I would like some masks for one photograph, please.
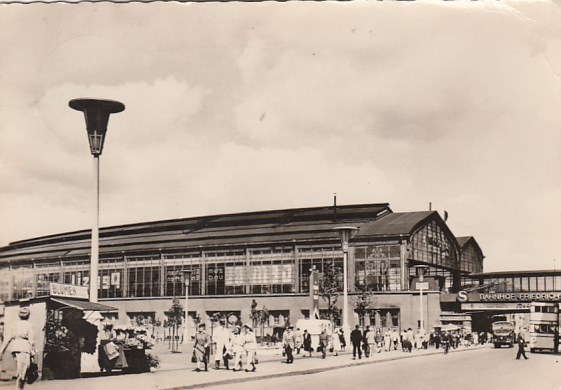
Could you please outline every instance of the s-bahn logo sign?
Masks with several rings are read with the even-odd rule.
[[[561,301],[561,292],[516,292],[494,293],[469,293],[465,291],[459,291],[456,297],[457,301],[462,303],[469,302],[530,302],[534,301],[557,302]]]

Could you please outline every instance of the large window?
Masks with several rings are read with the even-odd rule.
[[[64,271],[64,283],[69,284],[83,286],[89,286],[89,261],[85,260],[79,260],[73,261],[65,262],[63,267]]]
[[[60,283],[60,263],[41,263],[36,265],[36,279],[37,287],[36,296],[48,296],[50,292],[49,284],[52,282]]]
[[[412,259],[423,262],[437,265],[449,268],[458,268],[457,254],[455,247],[445,233],[439,226],[435,220],[422,228],[412,237]]]
[[[340,248],[329,247],[325,248],[318,247],[316,248],[303,248],[299,249],[300,265],[300,293],[309,293],[309,281],[312,268],[320,272],[320,280],[323,276],[323,273],[329,263],[333,263],[338,277],[338,291],[343,292],[343,254]]]
[[[223,251],[209,252],[205,254],[205,271],[206,295],[223,295],[227,293],[226,282],[226,263],[230,263],[234,267],[238,267],[238,275],[232,279],[231,275],[233,270],[231,268],[228,273],[229,292],[235,292],[236,290],[235,286],[232,286],[233,280],[237,281],[234,283],[239,283],[240,265],[244,263],[246,258],[244,250],[240,250],[236,251]],[[238,292],[243,290],[238,284]]]
[[[13,289],[13,299],[22,299],[29,298],[33,296],[33,285],[34,271],[32,265],[27,265],[23,266],[15,267],[13,269],[14,282]]]
[[[379,309],[369,309],[365,316],[365,320],[369,320],[369,324],[363,324],[365,325],[369,325],[375,329],[383,330],[393,328],[398,328],[400,325],[399,317],[400,311],[399,309],[388,308],[388,309],[381,308]]]
[[[10,272],[9,268],[2,268],[0,271],[0,301],[7,301],[11,299],[12,288],[12,272]]]
[[[148,257],[134,257],[128,258],[128,296],[133,297],[156,297],[161,296],[160,291],[160,258],[156,256],[152,257],[146,256]]]
[[[295,278],[294,271],[294,256],[290,248],[284,249],[253,250],[250,254],[250,266],[248,270],[248,280],[251,294],[263,294],[294,293]]]
[[[355,250],[355,283],[357,287],[372,291],[394,291],[401,290],[400,271],[400,245],[374,245],[365,247],[357,247]]]
[[[468,272],[468,273],[481,272],[483,271],[482,266],[482,260],[473,245],[468,245],[470,246],[465,247],[461,254],[461,260],[460,267],[461,271]]]
[[[185,296],[184,278],[185,276],[184,271],[191,271],[190,288],[189,295],[197,296],[202,294],[201,287],[201,257],[200,253],[189,253],[191,254],[171,255],[166,255],[164,260],[165,266],[165,271],[164,279],[165,285],[164,292],[165,296],[170,296],[174,297],[181,296],[181,297]]]
[[[123,281],[124,265],[122,257],[120,258],[104,259],[100,259],[98,283],[98,296],[101,298],[114,298],[123,296]]]

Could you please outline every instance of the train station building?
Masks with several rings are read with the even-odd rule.
[[[260,308],[266,308],[269,315],[265,328],[271,330],[312,316],[313,302],[309,279],[315,269],[321,276],[329,269],[337,269],[338,291],[343,292],[343,251],[336,227],[349,226],[358,228],[350,241],[348,263],[349,316],[351,325],[362,323],[382,328],[418,328],[422,310],[426,330],[449,323],[461,323],[471,326],[473,317],[486,310],[475,301],[460,302],[463,296],[474,297],[476,292],[492,289],[523,292],[556,291],[561,290],[561,274],[483,273],[484,253],[473,236],[456,237],[436,211],[394,212],[387,203],[376,203],[252,212],[177,219],[108,227],[100,229],[98,289],[99,302],[119,310],[105,314],[111,321],[143,321],[151,325],[164,322],[174,299],[189,296],[188,323],[191,327],[198,321],[209,322],[216,313],[226,316],[231,321],[249,322],[253,300]],[[91,231],[84,230],[17,241],[0,249],[0,301],[9,302],[48,295],[50,283],[88,286],[90,278]],[[369,294],[364,320],[356,314],[357,302],[365,290]],[[418,266],[424,266],[423,283],[419,283]],[[319,312],[325,314],[326,303],[319,298]],[[336,305],[343,307],[341,296]],[[185,292],[187,274],[189,288]]]

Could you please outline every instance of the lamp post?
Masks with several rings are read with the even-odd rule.
[[[117,101],[81,98],[69,101],[69,106],[73,109],[83,112],[85,117],[87,133],[90,146],[90,150],[94,158],[94,192],[95,206],[94,221],[92,229],[90,272],[90,302],[98,302],[98,274],[99,252],[99,157],[102,153],[109,118],[110,114],[121,112],[126,108],[123,104]]]
[[[424,327],[423,298],[423,289],[427,289],[428,291],[428,283],[424,283],[424,275],[425,271],[429,268],[427,265],[417,265],[413,267],[417,270],[416,271],[419,278],[419,282],[417,284],[417,289],[419,289],[420,293],[420,327],[421,331],[424,331]]]
[[[192,271],[188,270],[183,270],[184,279],[185,293],[185,314],[184,335],[185,345],[189,345],[190,338],[189,333],[189,326],[188,322],[189,318],[188,311],[188,307],[189,291]]]
[[[359,229],[353,226],[342,226],[340,227],[336,227],[332,230],[338,231],[341,241],[342,248],[343,254],[343,287],[343,326],[345,338],[349,338],[350,330],[348,318],[348,277],[347,273],[348,263],[348,255],[349,243],[352,233]]]

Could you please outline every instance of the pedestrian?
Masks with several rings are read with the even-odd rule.
[[[338,356],[338,354],[341,349],[341,345],[339,336],[339,332],[337,329],[332,335],[331,339],[331,343],[335,356]]]
[[[31,322],[29,321],[30,313],[29,307],[21,307],[19,311],[19,320],[15,321],[12,334],[4,339],[2,347],[0,349],[0,360],[1,360],[7,348],[10,347],[10,351],[16,363],[16,389],[23,389],[26,382],[26,374],[31,362],[32,357],[35,355],[34,334]]]
[[[399,339],[399,334],[396,329],[393,329],[391,337],[393,343],[394,349],[395,350],[397,350],[397,347]]]
[[[233,361],[234,359],[232,371],[241,371],[243,366],[242,361],[242,357],[245,352],[244,345],[244,338],[241,332],[241,327],[238,325],[236,325],[233,332],[231,336],[231,352],[233,356]]]
[[[362,358],[362,354],[361,347],[363,335],[359,328],[359,325],[356,325],[354,330],[352,331],[350,336],[353,349],[353,360],[357,359],[356,358],[357,353],[358,355],[360,360]]]
[[[458,335],[453,331],[450,336],[450,341],[451,345],[455,350],[457,347],[458,339]]]
[[[518,361],[522,355],[526,361],[529,358],[526,356],[525,349],[525,340],[523,335],[522,332],[520,332],[517,337],[518,349],[516,357],[516,358]]]
[[[445,331],[444,331],[441,336],[441,340],[444,351],[444,354],[447,354],[449,350],[451,341],[451,338],[449,334]]]
[[[229,348],[229,332],[225,326],[225,318],[220,318],[219,322],[219,326],[215,328],[214,332],[213,332],[216,345],[215,356],[214,355],[215,363],[215,368],[217,371],[220,367],[220,363],[222,359],[224,365],[227,370],[229,369],[229,363],[228,354],[226,353]]]
[[[293,353],[294,347],[295,349],[295,339],[294,335],[293,328],[292,326],[287,326],[284,333],[283,334],[283,347],[285,352],[286,358],[286,363],[288,364],[292,364],[294,360]]]
[[[384,349],[386,352],[391,350],[391,333],[389,329],[389,327],[384,334]]]
[[[441,342],[441,338],[440,333],[439,333],[435,331],[434,336],[433,336],[435,348],[438,350],[440,347]]]
[[[363,347],[365,358],[371,357],[370,356],[371,351],[369,341],[369,339],[373,333],[369,326],[366,326],[366,329],[364,330],[363,337]]]
[[[376,329],[375,340],[376,347],[377,349],[377,353],[381,353],[381,352],[383,348],[383,338],[380,329]]]
[[[373,352],[376,348],[376,335],[374,330],[367,328],[369,330],[366,335],[366,342],[368,345],[368,349],[369,355],[366,357],[372,357]]]
[[[244,328],[244,334],[242,335],[243,343],[243,347],[245,351],[246,357],[246,365],[245,372],[252,372],[256,371],[255,361],[257,348],[256,337],[251,326],[245,323]]]
[[[410,353],[413,347],[414,339],[414,334],[412,328],[408,328],[407,331],[407,339],[409,343],[408,342],[408,347],[407,349]]]
[[[296,328],[295,332],[294,330],[294,334],[295,346],[296,354],[300,354],[300,350],[302,349],[303,343],[303,335],[300,329],[301,328]]]
[[[322,354],[322,359],[325,359],[328,345],[329,345],[329,338],[330,338],[326,331],[325,327],[321,332],[319,336],[319,345],[320,351]]]
[[[204,363],[204,371],[208,371],[208,366],[207,368],[208,361],[210,341],[210,336],[206,332],[206,324],[202,323],[198,325],[198,331],[195,336],[194,351],[196,358],[196,362],[197,366],[195,371],[200,372],[201,370],[201,363]]]
[[[343,329],[340,329],[339,337],[341,346],[341,352],[344,352],[346,347],[346,342],[344,333]]]
[[[308,352],[310,357],[312,356],[312,351],[313,353],[311,334],[306,330],[304,330],[303,337],[303,343],[304,351]]]

